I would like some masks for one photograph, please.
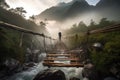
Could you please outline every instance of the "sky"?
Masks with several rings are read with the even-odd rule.
[[[10,6],[12,8],[20,7],[24,7],[24,8],[27,12],[26,17],[29,18],[29,16],[40,14],[41,12],[48,8],[56,5],[61,2],[63,2],[67,3],[73,0],[6,0],[6,1]],[[100,0],[85,0],[91,5],[96,5],[99,1]]]

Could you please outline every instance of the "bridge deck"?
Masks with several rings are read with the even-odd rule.
[[[65,57],[69,56],[68,57],[72,55],[70,54],[47,54],[48,57],[52,57],[63,56],[67,56]]]
[[[70,51],[68,54],[68,51],[65,51],[66,50],[66,46],[63,42],[59,41],[56,45],[55,47],[56,51],[57,52],[52,53],[54,52],[50,53],[47,54],[45,59],[44,60],[43,64],[44,66],[53,67],[82,67],[85,65],[81,64],[80,63],[80,59],[78,55],[79,54],[77,54],[74,52],[71,53]],[[69,61],[67,64],[66,61]],[[64,52],[63,51],[64,49]]]
[[[44,66],[48,66],[48,67],[83,67],[84,65],[83,64],[80,64],[80,59],[78,58],[78,56],[76,56],[76,54],[73,54],[73,53],[72,54],[70,53],[69,54],[66,53],[65,54],[50,54],[51,53],[47,54],[47,57],[45,58],[43,63]],[[69,64],[64,63],[64,61],[70,61]],[[60,62],[55,62],[55,61],[60,61]],[[61,62],[62,61],[62,62]]]
[[[85,65],[81,64],[69,64],[57,63],[43,63],[44,66],[53,67],[83,67]]]
[[[76,58],[47,58],[43,61],[53,61],[57,60],[62,61],[69,61],[67,60],[72,61],[80,61],[80,59]]]

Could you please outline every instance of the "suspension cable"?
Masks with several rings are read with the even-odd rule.
[[[54,40],[56,39],[49,37],[51,36],[48,36],[42,33],[38,33],[31,30],[20,27],[18,27],[18,26],[7,23],[6,23],[2,21],[0,21],[0,25],[2,25],[0,27],[13,29],[14,30],[20,31],[20,32],[32,34],[41,36],[46,38],[50,38],[53,40]]]

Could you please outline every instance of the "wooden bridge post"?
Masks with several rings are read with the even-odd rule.
[[[52,38],[50,36],[50,41],[51,49],[53,49],[53,47]]]
[[[44,35],[43,37],[44,49],[46,53],[46,39]]]
[[[86,42],[88,48],[88,44],[90,32],[89,29],[86,34]]]
[[[19,47],[22,47],[23,41],[23,37],[24,33],[23,32],[20,34],[20,38]]]
[[[89,58],[89,48],[88,50],[89,46],[89,40],[90,30],[88,30],[86,34],[86,42],[85,43],[86,47],[85,45],[86,53],[86,58]]]

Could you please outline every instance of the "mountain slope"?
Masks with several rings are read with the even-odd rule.
[[[56,6],[50,8],[44,11],[40,14],[37,16],[41,19],[43,19],[47,18],[48,20],[52,20],[63,21],[67,19],[72,18],[78,17],[78,15],[82,15],[87,13],[96,12],[101,16],[102,19],[104,17],[112,19],[116,20],[114,19],[119,19],[118,17],[120,13],[119,9],[120,7],[120,0],[100,0],[100,2],[95,6],[91,6],[84,0],[74,0],[68,3],[62,3]]]
[[[75,0],[69,3],[63,3],[65,4],[61,3],[61,5],[59,5],[52,7],[48,9],[47,9],[37,16],[42,19],[48,18],[46,19],[50,20],[52,20],[50,19],[55,20],[59,20],[57,21],[63,20],[72,16],[74,16],[72,17],[76,16],[80,11],[81,13],[86,11],[90,9],[92,7],[84,0]]]
[[[43,28],[41,27],[33,22],[34,21],[27,20],[21,16],[19,15],[4,9],[1,7],[0,8],[0,21],[6,22],[14,25],[22,27],[28,29],[33,30],[37,32],[39,32],[41,31],[42,34],[44,30],[45,32],[45,28],[41,29]]]
[[[100,1],[96,6],[100,8],[102,8],[105,7],[103,8],[108,7],[120,7],[120,0],[100,0]]]
[[[119,11],[120,7],[120,0],[102,0],[96,5],[95,9],[97,9],[95,11],[99,13],[101,14],[99,15],[103,15],[101,16],[106,17],[113,20],[120,20],[120,9]]]
[[[75,2],[74,2],[66,12],[64,15],[68,17],[75,17],[79,14],[81,14],[85,12],[90,10],[92,6],[91,6],[85,1],[77,1]]]
[[[67,10],[69,7],[70,6],[54,6],[56,7],[52,7],[46,10],[39,15],[38,14],[39,18],[45,19],[46,18],[52,20],[50,19],[61,20],[62,19],[64,14]]]

